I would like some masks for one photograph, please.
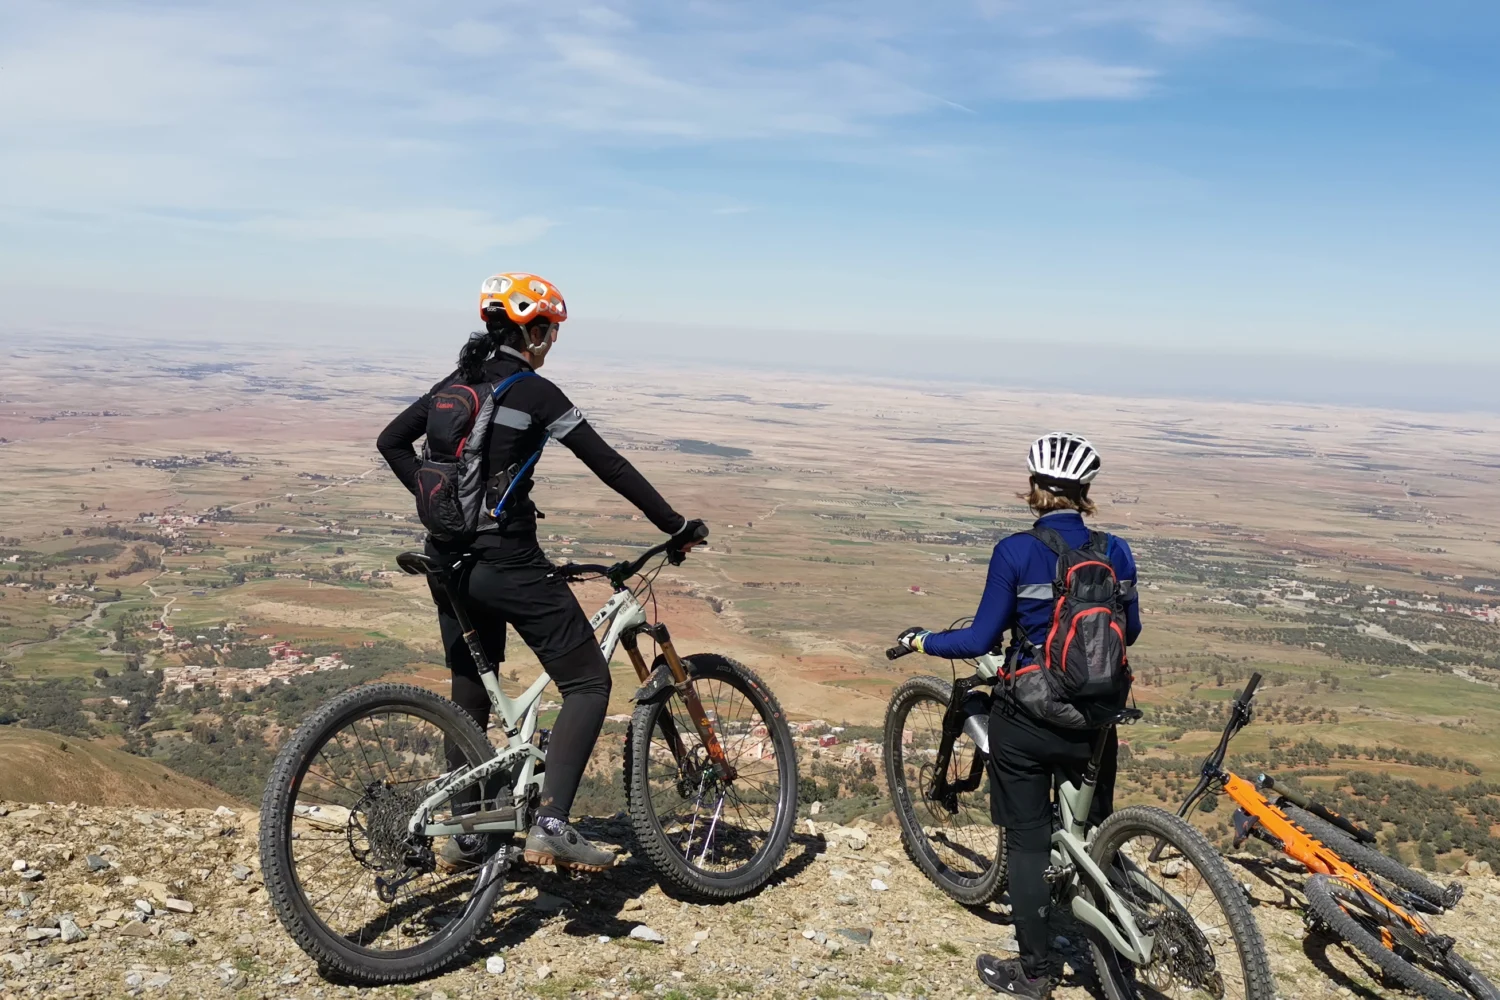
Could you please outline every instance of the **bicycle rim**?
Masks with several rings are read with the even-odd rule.
[[[736,776],[726,783],[719,776],[680,695],[676,694],[652,706],[649,747],[641,762],[649,810],[661,837],[691,873],[709,880],[726,880],[761,863],[773,851],[780,852],[778,832],[790,810],[783,767],[796,765],[789,746],[778,750],[774,736],[777,720],[766,717],[736,676],[716,673],[695,674],[694,686]]]
[[[1222,1000],[1253,1000],[1270,995],[1269,973],[1259,935],[1241,889],[1211,847],[1185,823],[1157,809],[1148,823],[1114,822],[1101,827],[1093,854],[1105,872],[1110,885],[1140,926],[1155,938],[1151,962],[1133,967],[1135,986],[1142,994]],[[1115,814],[1117,818],[1136,811],[1138,807]]]
[[[927,873],[948,893],[962,893],[982,887],[994,875],[1001,858],[1003,831],[994,824],[990,813],[984,756],[966,733],[960,733],[955,739],[945,777],[950,787],[963,782],[975,787],[951,794],[943,801],[934,801],[929,795],[941,743],[947,699],[923,687],[908,695],[889,724],[893,731],[899,725],[900,739],[891,739],[887,752],[893,755],[889,774],[900,786],[892,790],[903,827],[915,850],[922,853],[933,869]],[[1003,884],[997,879],[992,891],[997,896]],[[965,903],[985,902],[965,898]]]
[[[416,706],[374,707],[338,720],[307,748],[292,786],[285,817],[289,827],[287,850],[290,873],[306,913],[328,932],[365,954],[389,959],[415,953],[467,916],[478,902],[479,890],[497,875],[487,838],[473,839],[461,845],[480,847],[448,871],[438,867],[439,854],[452,838],[429,838],[408,834],[407,824],[430,783],[449,770],[445,748],[451,743],[465,767],[483,763],[475,750],[445,731],[447,721]],[[480,808],[477,788],[440,804],[432,815],[435,821]]]

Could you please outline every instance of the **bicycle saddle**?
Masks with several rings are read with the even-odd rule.
[[[441,564],[421,552],[407,551],[399,554],[396,560],[399,567],[405,572],[411,575],[418,575],[431,574],[442,570]]]

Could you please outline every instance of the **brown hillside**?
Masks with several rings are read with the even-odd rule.
[[[72,802],[100,806],[138,806],[154,808],[212,808],[222,804],[235,804],[229,796],[207,784],[173,772],[147,760],[88,741],[17,727],[0,727],[0,800],[31,802]]]

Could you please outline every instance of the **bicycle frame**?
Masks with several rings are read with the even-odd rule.
[[[1099,768],[1111,729],[1102,729],[1081,783],[1063,782],[1058,785],[1056,796],[1060,825],[1052,834],[1052,866],[1054,871],[1069,873],[1065,893],[1074,918],[1098,931],[1113,948],[1132,964],[1142,966],[1150,964],[1155,937],[1140,930],[1127,906],[1110,885],[1106,875],[1088,852],[1093,830],[1088,829],[1087,820],[1092,804]],[[1080,875],[1103,904],[1102,908],[1078,889]],[[1156,893],[1155,886],[1146,879],[1145,890]]]
[[[503,721],[507,743],[494,757],[475,768],[463,768],[439,777],[424,787],[425,797],[412,814],[408,827],[413,834],[430,837],[467,834],[522,832],[530,826],[529,805],[533,788],[539,790],[542,779],[535,769],[546,757],[544,749],[534,745],[541,695],[552,679],[545,672],[514,700],[504,696],[494,664],[489,662],[461,599],[445,571],[436,580],[445,588],[498,720]],[[718,767],[725,781],[736,777],[664,624],[651,625],[637,596],[619,583],[614,593],[589,621],[594,631],[609,623],[599,648],[607,664],[622,644],[643,686],[633,696],[638,701],[656,697],[670,687],[681,695],[712,763]],[[488,780],[492,775],[519,764],[509,804],[501,806],[498,795],[493,808],[451,817],[438,823],[430,819],[433,811],[456,794]],[[638,638],[642,634],[649,634],[661,648],[663,662],[649,669],[639,648]],[[659,723],[677,760],[682,760],[688,752],[669,716]]]

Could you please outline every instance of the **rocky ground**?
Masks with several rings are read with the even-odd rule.
[[[518,868],[478,950],[456,970],[417,984],[368,990],[325,980],[283,932],[270,909],[258,869],[254,816],[225,809],[152,812],[72,806],[2,804],[0,808],[0,911],[0,997],[233,997],[237,1000],[351,997],[357,993],[408,1000],[464,1000],[490,996],[627,998],[991,996],[974,979],[973,956],[981,950],[1012,954],[1015,943],[1004,906],[974,913],[947,900],[906,860],[894,829],[873,827],[800,829],[781,878],[751,901],[706,907],[665,896],[644,861],[633,861],[607,875],[575,880],[545,870]],[[1297,876],[1246,857],[1235,868],[1253,893],[1282,997],[1391,995],[1339,945],[1303,930]],[[1481,873],[1463,878],[1468,892],[1456,912],[1436,921],[1479,967],[1500,975],[1500,881]],[[1086,959],[1073,952],[1074,967],[1058,995],[1065,1000],[1097,994]],[[585,824],[602,841],[629,845],[628,827],[617,820]]]

